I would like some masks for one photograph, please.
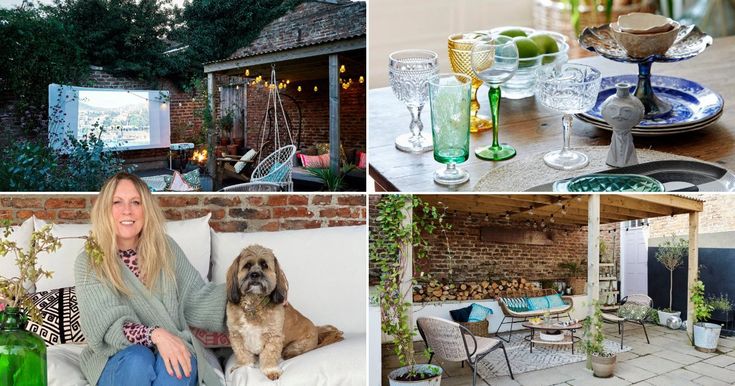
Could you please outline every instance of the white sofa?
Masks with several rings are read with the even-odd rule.
[[[226,269],[244,246],[257,243],[273,249],[289,281],[288,301],[316,324],[333,324],[344,332],[345,340],[307,353],[282,362],[283,376],[277,381],[271,381],[264,377],[257,367],[241,368],[229,373],[234,358],[230,357],[220,374],[224,384],[237,386],[268,385],[366,385],[366,306],[367,270],[366,261],[367,231],[365,226],[338,227],[274,232],[220,233],[212,231],[208,224],[209,216],[196,219],[167,222],[167,231],[172,238],[177,241],[202,277],[218,283],[224,283]],[[48,378],[50,386],[83,386],[88,385],[79,368],[79,356],[84,344],[63,344],[48,347]],[[65,239],[61,249],[50,255],[39,256],[39,265],[54,272],[53,278],[39,281],[37,291],[74,286],[73,263],[83,246],[82,239]],[[21,245],[29,245],[31,231],[40,227],[46,222],[32,218],[15,228],[12,238]],[[89,224],[55,224],[51,230],[58,237],[82,236],[89,233]],[[17,271],[13,264],[0,264],[0,276],[15,275]],[[206,359],[219,368],[215,356]]]

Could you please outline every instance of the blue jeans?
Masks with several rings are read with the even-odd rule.
[[[182,379],[177,379],[175,373],[173,377],[169,375],[160,354],[154,354],[152,350],[142,345],[135,344],[128,347],[109,358],[98,382],[98,386],[115,386],[138,385],[145,386],[149,385],[156,386],[197,386],[197,362],[195,357],[191,355],[191,363],[192,369],[190,377],[186,377],[181,370]]]

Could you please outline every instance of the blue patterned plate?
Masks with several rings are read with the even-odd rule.
[[[710,120],[722,111],[724,103],[722,97],[713,91],[695,82],[680,78],[665,76],[651,75],[652,86],[656,95],[672,104],[672,112],[664,117],[646,119],[633,128],[634,134],[661,129],[665,129],[668,134],[678,132],[670,129],[678,127],[684,130],[695,124]],[[605,100],[616,92],[615,84],[623,82],[635,85],[638,79],[638,75],[621,75],[603,78],[595,107],[586,113],[578,114],[590,120],[605,124],[600,111],[600,106]]]

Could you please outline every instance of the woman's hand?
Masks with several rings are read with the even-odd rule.
[[[153,330],[151,334],[151,340],[158,350],[164,362],[169,375],[174,376],[178,379],[182,379],[182,368],[184,377],[190,377],[191,373],[191,354],[188,350],[182,339],[160,327]]]

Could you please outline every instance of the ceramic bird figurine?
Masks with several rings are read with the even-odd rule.
[[[639,163],[633,141],[631,130],[636,125],[643,119],[645,112],[644,106],[640,100],[629,93],[631,85],[626,83],[618,83],[616,86],[616,94],[611,96],[602,103],[601,108],[602,118],[613,128],[613,133],[610,147],[606,161],[607,164],[614,167],[621,167],[634,165]]]

